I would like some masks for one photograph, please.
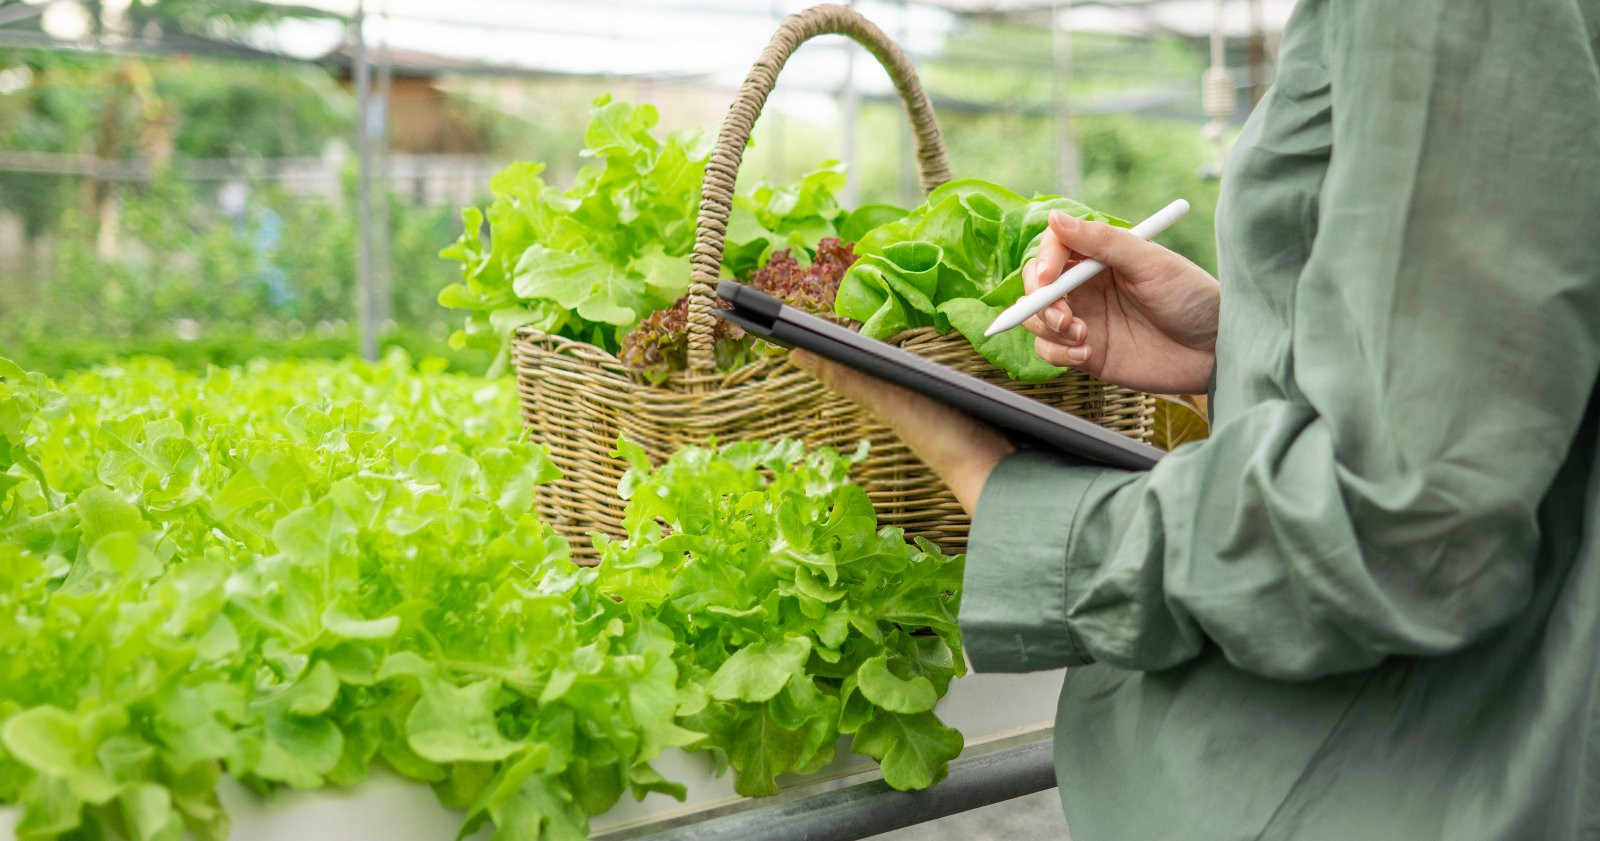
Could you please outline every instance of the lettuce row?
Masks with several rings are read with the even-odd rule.
[[[874,510],[864,491],[847,478],[852,461],[827,449],[807,454],[796,441],[733,444],[718,450],[687,448],[658,470],[651,470],[641,448],[624,443],[619,452],[632,466],[623,481],[629,541],[604,544],[598,585],[607,595],[644,607],[644,615],[672,629],[679,646],[678,664],[692,693],[680,710],[686,725],[711,735],[708,748],[737,771],[736,790],[745,795],[774,794],[777,774],[811,772],[831,761],[839,734],[853,734],[852,750],[877,758],[890,785],[903,789],[925,788],[944,777],[947,762],[961,751],[962,736],[932,715],[933,705],[965,667],[955,618],[963,565],[924,541],[910,547],[899,529],[877,529]]]
[[[1099,212],[1070,199],[1053,196],[1024,197],[992,182],[964,179],[946,183],[932,192],[924,203],[902,217],[888,220],[861,236],[855,248],[858,259],[842,281],[834,309],[839,315],[861,322],[861,333],[882,340],[911,328],[932,327],[943,333],[959,330],[987,360],[1017,380],[1034,381],[1051,379],[1064,371],[1041,360],[1034,351],[1032,336],[1018,329],[987,338],[982,333],[999,313],[1023,294],[1022,266],[1037,253],[1050,210],[1061,210],[1075,217],[1127,226],[1128,222]]]
[[[285,363],[191,375],[151,361],[48,381],[0,360],[0,616],[0,802],[23,805],[18,837],[225,838],[229,821],[215,794],[222,772],[258,790],[354,785],[378,762],[431,785],[442,802],[467,813],[465,831],[491,821],[502,838],[576,839],[624,793],[682,792],[649,765],[667,747],[709,751],[734,768],[741,792],[771,792],[777,774],[819,767],[845,732],[859,751],[879,758],[891,785],[921,787],[939,778],[961,740],[929,711],[963,663],[953,623],[961,562],[877,529],[869,504],[847,479],[848,459],[784,443],[687,450],[653,471],[627,445],[630,540],[608,544],[602,569],[573,567],[564,542],[530,514],[535,487],[555,470],[518,429],[510,385],[413,370],[403,363]]]

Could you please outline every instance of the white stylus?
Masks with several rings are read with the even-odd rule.
[[[1021,297],[1011,306],[1002,312],[986,330],[984,336],[989,337],[1018,326],[1105,269],[1105,264],[1094,260],[1083,260],[1062,274],[1053,282]],[[1177,199],[1130,229],[1133,235],[1146,240],[1154,238],[1184,215],[1191,207],[1185,199]]]

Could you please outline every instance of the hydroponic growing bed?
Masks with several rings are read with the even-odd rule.
[[[602,544],[604,564],[583,570],[529,508],[551,465],[518,431],[508,383],[419,371],[397,359],[386,363],[283,363],[193,374],[150,360],[51,381],[0,362],[0,531],[0,652],[0,794],[7,833],[28,840],[88,834],[146,841],[307,836],[318,826],[405,838],[496,828],[510,837],[572,840],[714,808],[868,770],[902,792],[937,785],[965,747],[1041,727],[1049,720],[1060,676],[965,677],[955,618],[962,560],[877,526],[868,499],[849,479],[850,456],[779,441],[687,449],[653,466],[622,440],[630,537]]]
[[[233,820],[231,841],[343,841],[355,838],[380,838],[386,841],[434,841],[455,836],[462,824],[462,813],[443,807],[425,786],[386,772],[374,772],[366,781],[346,790],[284,791],[264,798],[227,779],[220,788],[221,800]],[[849,753],[841,742],[839,757],[827,767],[811,775],[785,777],[779,797],[746,799],[734,793],[730,776],[717,776],[707,756],[670,750],[654,764],[668,778],[685,782],[687,791],[684,802],[655,792],[639,802],[625,797],[613,809],[592,819],[590,838],[600,841],[634,838],[670,827],[687,828],[706,818],[794,802],[795,798],[881,778],[872,759]],[[1062,672],[1056,671],[1021,675],[972,675],[956,680],[937,709],[939,716],[966,736],[966,754],[983,754],[985,747],[996,744],[1047,744]],[[14,841],[18,809],[0,809],[0,839]],[[494,832],[486,826],[470,837],[487,840]]]

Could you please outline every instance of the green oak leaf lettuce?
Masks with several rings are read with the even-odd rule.
[[[523,325],[617,351],[622,336],[651,312],[668,307],[687,291],[701,184],[711,148],[711,136],[692,130],[655,134],[659,114],[653,105],[631,105],[605,96],[596,99],[581,155],[588,161],[566,190],[545,181],[543,163],[516,162],[490,178],[491,203],[462,210],[463,233],[439,255],[461,264],[462,279],[441,290],[437,299],[443,306],[467,311],[465,326],[452,337],[452,344],[501,349],[495,368],[503,366],[510,332]],[[844,186],[843,166],[830,160],[792,185],[757,183],[736,195],[726,238],[726,269],[741,277],[776,249],[795,248],[802,255],[851,218],[835,198]],[[888,218],[881,208],[855,222]]]
[[[901,733],[914,744],[894,754],[896,787],[926,787],[944,776],[947,763],[961,750],[961,737],[929,712],[954,676],[965,672],[956,620],[962,558],[945,556],[929,543],[909,544],[897,529],[878,529],[870,500],[847,476],[852,460],[827,449],[808,453],[795,441],[684,448],[658,469],[650,469],[638,448],[624,443],[618,452],[633,465],[623,480],[629,541],[605,544],[597,587],[671,629],[678,642],[678,669],[701,690],[683,716],[685,726],[710,734],[704,746],[736,771],[736,790],[745,795],[775,794],[780,774],[812,771],[831,761],[838,736],[856,733],[857,751],[883,757]],[[863,702],[847,717],[846,703],[857,696]]]
[[[229,824],[216,792],[224,773],[258,792],[355,786],[376,763],[431,786],[442,803],[465,812],[465,831],[492,822],[500,839],[576,839],[621,797],[685,791],[650,765],[665,749],[704,750],[735,770],[740,792],[773,792],[779,775],[816,770],[831,759],[840,734],[854,735],[856,751],[880,758],[891,785],[926,786],[941,777],[961,738],[938,722],[929,704],[963,668],[955,619],[961,560],[878,527],[866,495],[848,480],[849,459],[789,442],[686,449],[657,469],[625,441],[628,540],[602,543],[604,567],[574,567],[564,542],[533,514],[533,492],[557,472],[519,426],[511,383],[421,371],[397,357],[381,363],[266,363],[194,374],[148,359],[50,381],[0,360],[0,643],[0,804],[18,804],[18,838],[225,839]],[[597,140],[625,144],[626,121]]]
[[[22,805],[18,837],[225,838],[227,823],[214,789],[223,772],[258,790],[353,785],[380,760],[403,775],[430,782],[447,802],[507,822],[500,831],[518,837],[531,804],[567,804],[538,818],[553,838],[630,788],[671,789],[647,764],[661,751],[703,738],[677,723],[680,688],[670,632],[595,594],[592,573],[571,566],[564,543],[532,514],[532,488],[555,474],[541,449],[525,441],[508,384],[414,371],[402,363],[286,363],[192,375],[149,360],[73,376],[57,384],[4,367],[0,378],[0,431],[6,442],[0,512],[0,607],[11,619],[0,628],[0,799]]]

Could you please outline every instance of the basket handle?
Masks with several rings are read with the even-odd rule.
[[[923,191],[930,191],[951,178],[942,136],[928,98],[906,54],[877,27],[854,10],[842,5],[824,4],[787,16],[745,79],[724,120],[705,170],[698,215],[695,245],[691,260],[688,314],[689,369],[705,374],[714,371],[713,336],[717,320],[711,313],[725,246],[725,236],[738,169],[754,124],[786,61],[800,44],[821,34],[845,34],[866,48],[887,71],[903,101],[912,124]]]

